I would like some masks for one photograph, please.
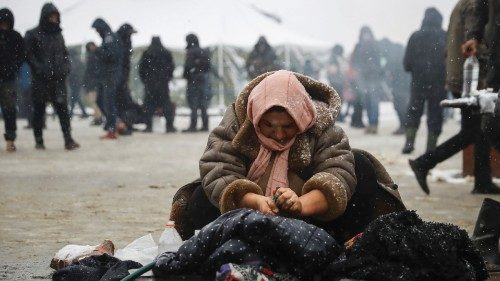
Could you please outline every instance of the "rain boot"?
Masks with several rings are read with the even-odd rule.
[[[414,160],[409,159],[409,164],[411,168],[414,173],[416,178],[419,185],[422,189],[427,195],[430,194],[430,191],[426,181],[426,179],[430,169],[424,167],[419,161],[420,158],[418,158]]]
[[[500,202],[494,200],[489,198],[484,198],[471,239],[476,247],[480,252],[487,264],[488,270],[496,271],[500,271],[500,258],[499,247],[500,225]]]
[[[428,132],[427,141],[426,152],[432,151],[435,150],[439,135],[441,134],[437,133]]]
[[[402,151],[403,154],[410,154],[414,149],[414,144],[416,136],[417,128],[407,128],[406,131],[406,142]]]

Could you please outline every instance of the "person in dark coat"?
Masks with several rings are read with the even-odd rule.
[[[362,99],[365,103],[369,124],[365,132],[368,134],[377,134],[379,118],[379,103],[381,88],[380,82],[382,78],[383,72],[381,65],[381,55],[372,32],[368,26],[363,26],[360,32],[359,41],[356,45],[351,58],[352,64],[357,74],[357,89],[355,89],[357,95],[357,99]],[[358,112],[353,113],[353,118],[356,122],[353,126],[359,125],[362,126],[362,124],[356,124],[361,121],[361,112],[362,106],[356,106],[355,104],[354,111],[358,110]]]
[[[92,26],[100,36],[102,39],[102,45],[94,50],[97,57],[98,67],[99,71],[97,104],[100,106],[106,118],[104,129],[108,132],[100,139],[108,139],[112,140],[117,138],[116,127],[117,118],[118,114],[116,100],[116,95],[119,83],[123,78],[122,64],[123,58],[123,46],[121,41],[115,33],[114,34],[108,24],[102,18],[98,18],[93,22]]]
[[[405,71],[402,64],[405,50],[404,46],[400,44],[392,42],[388,39],[384,38],[379,43],[382,57],[385,61],[384,72],[385,80],[390,88],[391,88],[394,108],[397,114],[400,125],[393,133],[395,135],[400,135],[405,134],[405,125],[408,107],[410,92],[409,94],[411,80],[411,76],[407,73]]]
[[[6,151],[15,153],[16,149],[14,142],[16,138],[16,78],[20,68],[25,59],[25,48],[23,38],[18,32],[13,29],[14,25],[14,17],[11,11],[6,8],[0,9],[0,99],[0,104],[5,125],[5,130],[4,137],[6,141]]]
[[[74,141],[71,135],[71,130],[67,99],[66,79],[71,69],[68,51],[65,45],[64,39],[61,33],[60,22],[60,14],[56,7],[51,3],[47,3],[42,8],[39,25],[33,29],[27,31],[25,38],[28,62],[32,70],[32,87],[34,107],[34,113],[33,124],[35,140],[36,144],[35,148],[41,150],[45,149],[42,132],[45,114],[46,103],[51,102],[58,116],[63,134],[65,143],[65,149],[70,150],[78,148],[79,144]]]
[[[80,57],[80,55],[75,49],[71,49],[69,52],[71,63],[71,71],[69,75],[69,79],[68,79],[70,90],[70,116],[73,116],[73,112],[76,104],[80,107],[82,113],[81,118],[87,118],[88,116],[86,110],[81,98],[80,93],[83,83],[83,78],[85,69]]]
[[[197,130],[198,108],[201,112],[202,126],[200,130],[206,132],[209,130],[208,125],[209,118],[208,117],[207,110],[211,97],[209,81],[209,73],[211,69],[210,56],[210,50],[200,48],[198,37],[194,34],[187,34],[186,39],[187,45],[186,49],[187,51],[185,60],[183,77],[187,80],[187,87],[186,92],[188,104],[191,110],[190,126],[182,132],[196,132]]]
[[[116,99],[119,120],[118,121],[118,133],[122,135],[131,135],[133,130],[133,125],[138,120],[141,109],[139,105],[132,100],[131,91],[128,84],[130,74],[131,56],[133,51],[132,46],[131,36],[137,32],[129,23],[125,23],[118,29],[116,33],[121,41],[122,45],[122,64],[121,69],[122,73],[121,78],[123,78],[119,81]]]
[[[166,121],[166,132],[171,133],[177,131],[174,125],[175,110],[170,98],[169,83],[173,76],[173,72],[175,68],[171,52],[164,47],[161,42],[159,37],[153,37],[150,45],[146,51],[142,55],[139,65],[139,73],[141,80],[145,86],[145,95],[146,127],[145,132],[152,132],[152,120],[154,112],[158,108],[162,108]]]
[[[258,40],[253,49],[249,55],[246,61],[246,69],[248,74],[248,78],[251,80],[260,75],[267,72],[277,70],[281,68],[281,64],[279,63],[278,58],[273,48],[269,44],[264,36],[260,36]]]
[[[474,10],[472,14],[473,18],[473,26],[468,31],[467,35],[467,40],[462,48],[465,56],[475,55],[478,49],[478,45],[484,42],[489,46],[488,70],[486,82],[488,88],[493,88],[495,92],[500,90],[500,0],[473,0]],[[496,104],[495,116],[487,115],[483,116],[483,123],[482,127],[491,143],[498,149],[500,149],[500,94]]]
[[[443,110],[439,103],[446,98],[445,81],[446,74],[445,63],[446,33],[442,28],[442,16],[438,10],[433,7],[426,9],[421,29],[413,33],[408,42],[404,58],[404,69],[412,74],[411,94],[408,109],[408,114],[406,122],[406,141],[402,153],[407,154],[411,153],[414,149],[414,144],[416,135],[424,109],[424,103],[427,102],[427,125],[428,129],[427,144],[426,150],[429,151],[435,149],[438,138],[441,133],[443,121]]]
[[[344,51],[342,46],[337,44],[333,47],[331,51],[327,69],[327,76],[329,85],[335,89],[339,95],[342,101],[347,104],[346,110],[342,113],[342,107],[336,120],[342,122],[348,113],[351,105],[351,101],[347,101],[344,92],[344,85],[346,82],[346,77],[349,66],[347,60],[343,57]]]
[[[102,125],[102,114],[101,110],[97,104],[97,92],[99,84],[98,81],[99,77],[98,77],[100,70],[97,68],[99,67],[95,51],[97,47],[94,42],[88,42],[86,45],[86,57],[85,70],[83,80],[83,86],[88,96],[88,100],[94,112],[93,115],[93,119],[90,125],[97,126]]]

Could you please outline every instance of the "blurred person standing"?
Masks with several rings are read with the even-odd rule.
[[[0,104],[4,122],[5,130],[4,137],[6,141],[6,152],[15,152],[16,148],[14,142],[16,138],[16,132],[17,128],[16,121],[16,101],[17,97],[16,88],[16,80],[19,70],[25,59],[25,48],[23,38],[18,32],[13,29],[14,25],[14,17],[11,11],[6,8],[0,9],[0,74]]]
[[[358,95],[364,100],[368,117],[369,124],[364,133],[371,134],[377,134],[379,119],[379,103],[381,88],[381,81],[383,73],[381,65],[381,58],[377,43],[370,28],[367,25],[361,28],[359,37],[359,41],[356,45],[352,55],[351,62],[357,74],[357,89],[355,89]],[[358,111],[359,118],[361,119],[362,113]],[[361,120],[357,120],[355,121],[360,122]]]
[[[393,105],[398,117],[399,123],[399,127],[392,133],[395,135],[400,135],[405,134],[405,125],[408,107],[410,93],[409,93],[411,81],[411,76],[403,69],[403,60],[405,49],[401,44],[395,43],[386,38],[384,38],[379,42],[382,58],[385,62],[384,68],[384,79],[391,89]]]
[[[74,109],[76,104],[80,107],[82,113],[81,117],[87,119],[88,115],[86,111],[85,106],[82,101],[80,93],[82,88],[83,80],[85,69],[79,54],[75,49],[69,49],[69,55],[71,63],[71,69],[68,80],[69,84],[70,92],[70,117],[72,117]]]
[[[98,77],[99,73],[97,58],[95,51],[97,47],[94,42],[88,42],[85,47],[86,49],[86,57],[85,70],[83,80],[83,87],[87,93],[88,101],[93,110],[93,119],[91,122],[91,126],[99,126],[103,124],[102,118],[102,114],[101,110],[97,104]]]
[[[414,150],[414,146],[416,135],[424,109],[425,102],[427,102],[427,124],[428,130],[426,151],[431,151],[436,147],[437,141],[442,129],[443,119],[443,110],[439,103],[446,98],[445,81],[446,74],[445,63],[446,33],[442,28],[442,16],[438,10],[432,7],[426,9],[421,28],[412,34],[408,42],[404,58],[404,67],[406,71],[410,72],[412,76],[411,93],[406,122],[406,141],[402,151],[403,154],[409,154]]]
[[[260,75],[261,74],[271,71],[278,70],[281,68],[281,64],[279,63],[278,58],[273,48],[269,44],[264,36],[260,36],[256,44],[253,49],[250,53],[246,61],[246,69],[248,74],[248,78],[251,80]]]
[[[202,128],[199,130],[206,132],[209,130],[208,124],[209,120],[207,110],[211,97],[209,81],[209,73],[211,69],[210,56],[210,50],[200,48],[198,37],[194,34],[188,34],[186,37],[187,46],[186,59],[185,59],[183,76],[187,81],[187,87],[186,92],[187,102],[191,111],[190,126],[182,132],[196,132],[197,130],[198,109],[200,109],[202,122]]]
[[[61,33],[60,22],[60,14],[56,7],[50,3],[46,3],[42,8],[39,25],[33,29],[26,32],[25,39],[28,62],[32,71],[32,88],[34,108],[33,126],[36,145],[35,148],[39,150],[45,150],[43,138],[43,127],[47,102],[51,102],[59,118],[60,123],[65,143],[65,150],[73,150],[81,146],[72,139],[71,132],[70,119],[68,110],[66,80],[71,68],[68,51],[65,45],[64,39]]]
[[[344,89],[346,81],[346,77],[347,71],[349,67],[348,63],[343,56],[344,50],[342,46],[337,44],[332,48],[329,59],[327,69],[327,75],[328,81],[330,86],[334,88],[339,95],[343,103],[347,105],[347,109],[343,112],[339,112],[337,120],[342,122],[348,113],[350,108],[351,102],[346,100],[346,96],[344,94]]]
[[[166,120],[166,133],[172,133],[177,131],[174,126],[175,108],[170,98],[169,82],[173,77],[173,72],[175,67],[171,52],[164,47],[161,42],[160,37],[153,37],[150,45],[142,55],[139,65],[139,73],[141,80],[145,86],[145,100],[144,100],[146,115],[146,127],[145,132],[152,132],[152,121],[155,110],[159,108],[163,109],[163,114]]]
[[[428,172],[438,164],[448,159],[452,156],[461,151],[471,144],[474,144],[474,188],[471,193],[500,193],[500,189],[492,182],[490,158],[490,147],[485,134],[481,129],[481,114],[468,107],[461,109],[461,129],[457,134],[438,146],[433,150],[427,152],[414,160],[409,160],[410,165],[416,176],[418,183],[425,193],[429,194],[430,192],[426,179]],[[473,0],[460,0],[455,6],[451,15],[448,28],[446,56],[446,88],[451,91],[455,99],[461,97],[463,82],[463,65],[466,58],[463,56],[461,47],[466,38],[466,32],[473,28]],[[486,46],[482,45],[478,57],[480,63],[479,84],[479,88],[483,88],[487,69],[485,56],[486,52]]]
[[[118,112],[116,102],[116,96],[119,83],[122,79],[123,74],[122,67],[123,53],[121,40],[119,38],[111,29],[107,23],[102,18],[98,18],[93,22],[92,26],[100,36],[102,39],[102,43],[100,47],[94,49],[97,58],[99,74],[98,85],[98,91],[97,104],[100,105],[106,119],[104,129],[107,133],[99,138],[111,140],[117,139],[116,127]]]

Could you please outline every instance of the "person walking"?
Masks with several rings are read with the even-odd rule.
[[[150,45],[146,51],[142,55],[139,65],[139,74],[141,79],[145,86],[145,97],[146,127],[145,132],[152,132],[152,121],[155,110],[159,108],[163,108],[163,114],[166,120],[166,133],[172,133],[177,131],[174,126],[175,110],[174,106],[170,99],[169,83],[172,78],[175,67],[171,52],[164,47],[161,42],[160,37],[153,37]]]
[[[14,25],[14,17],[11,11],[6,8],[0,9],[0,61],[2,62],[0,65],[0,104],[5,126],[5,130],[4,137],[6,141],[6,152],[15,152],[16,148],[15,143],[17,126],[16,125],[16,78],[19,72],[21,66],[25,60],[25,45],[22,37],[18,32],[13,29]]]
[[[121,70],[123,57],[122,44],[115,32],[114,34],[108,24],[102,18],[98,18],[93,22],[92,26],[100,36],[102,39],[102,43],[100,47],[92,49],[94,50],[97,57],[98,67],[99,71],[97,104],[101,106],[106,119],[104,129],[107,133],[99,138],[103,139],[112,140],[117,139],[116,125],[118,112],[116,102],[116,95],[119,83],[121,81],[123,73]]]
[[[419,157],[413,160],[409,160],[410,165],[416,176],[418,183],[425,193],[429,194],[430,192],[426,179],[428,172],[438,164],[448,159],[472,144],[474,145],[474,177],[475,181],[472,193],[500,193],[500,189],[496,187],[492,181],[489,151],[490,153],[490,146],[484,133],[481,129],[481,116],[478,112],[476,113],[470,108],[463,108],[461,111],[461,128],[458,133],[432,150],[425,153]],[[472,28],[471,23],[471,19],[473,11],[473,0],[460,0],[455,6],[451,15],[448,30],[446,56],[446,86],[452,93],[455,98],[459,98],[461,95],[463,82],[463,66],[465,59],[462,53],[461,46],[465,39],[466,32]],[[484,81],[486,68],[485,57],[485,46],[481,46],[482,53],[479,57],[481,68],[479,81]],[[480,86],[485,86],[482,82]]]
[[[41,14],[38,26],[28,31],[25,36],[25,40],[27,52],[27,59],[32,71],[32,86],[34,109],[33,126],[36,145],[35,148],[39,150],[44,150],[43,129],[46,106],[47,102],[51,102],[58,116],[65,143],[65,150],[74,150],[81,146],[74,141],[71,135],[71,130],[67,99],[66,79],[71,69],[68,51],[65,45],[64,39],[61,33],[60,22],[60,14],[57,8],[51,3],[46,3],[42,8]]]
[[[406,71],[411,73],[412,77],[411,92],[406,122],[406,141],[403,148],[402,153],[407,154],[411,153],[414,149],[414,144],[417,132],[424,109],[424,103],[427,102],[427,123],[428,131],[426,151],[431,151],[436,147],[437,141],[442,129],[443,119],[443,110],[439,103],[446,98],[445,81],[446,74],[445,63],[446,33],[442,28],[442,16],[438,10],[432,7],[426,9],[421,28],[412,34],[408,42],[404,58],[404,67]]]
[[[209,81],[209,73],[211,69],[210,56],[210,50],[200,48],[198,37],[194,34],[187,34],[186,39],[187,45],[186,49],[187,51],[185,60],[183,77],[187,80],[187,87],[186,91],[187,101],[191,111],[190,126],[182,132],[196,132],[197,130],[198,108],[201,112],[202,126],[200,130],[206,132],[209,130],[207,108],[209,104],[211,97]]]

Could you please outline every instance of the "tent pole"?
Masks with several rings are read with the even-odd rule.
[[[285,68],[286,70],[290,70],[290,63],[291,65],[290,59],[291,61],[290,54],[290,47],[288,43],[285,43]]]
[[[218,74],[219,78],[218,81],[219,87],[218,100],[219,106],[218,104],[218,109],[220,114],[223,114],[225,108],[224,95],[224,78],[223,80],[224,74],[224,69],[223,48],[223,44],[219,42],[218,51]]]

